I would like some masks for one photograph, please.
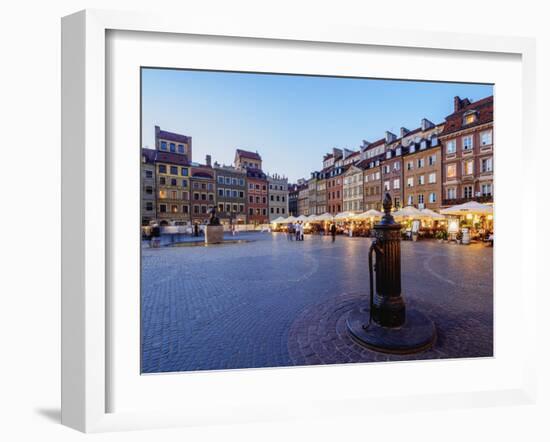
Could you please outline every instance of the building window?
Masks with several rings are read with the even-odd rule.
[[[413,187],[414,185],[414,179],[413,177],[409,177],[407,180],[407,187]]]
[[[200,198],[200,197],[199,193],[194,193],[193,196],[194,200],[199,200]]]
[[[150,195],[153,193],[153,189],[152,186],[146,186],[145,189],[145,193]]]
[[[384,184],[384,190],[386,191],[390,190],[390,181],[385,181]]]
[[[244,186],[244,179],[239,179],[239,184],[240,186]]]
[[[473,175],[474,171],[474,164],[473,160],[469,160],[465,162],[464,163],[464,174],[467,175]]]
[[[251,208],[249,208],[249,215],[253,215],[253,209]]]
[[[177,191],[171,191],[171,199],[175,199],[173,200],[177,199]]]
[[[393,188],[395,189],[399,189],[400,187],[400,179],[394,179],[393,184]]]
[[[393,169],[397,171],[398,170],[400,170],[400,162],[397,161],[395,162],[394,163]]]
[[[492,196],[492,184],[482,184],[481,187],[481,192],[482,196]]]
[[[415,164],[411,161],[407,162],[407,170],[409,170],[409,171],[413,169],[414,166],[412,165]]]
[[[473,186],[465,186],[463,189],[463,197],[466,198],[472,198],[473,194]]]
[[[447,174],[447,178],[456,178],[456,164],[454,163],[452,164],[448,164],[446,170]]]
[[[465,125],[475,123],[477,118],[476,114],[473,112],[465,115],[464,114],[463,123]]]
[[[462,140],[463,150],[471,150],[473,147],[473,137],[471,136],[465,136],[467,137],[463,137]]]
[[[165,141],[161,141],[160,146],[161,150],[162,150],[166,151],[167,149],[167,143]]]
[[[249,203],[253,203],[253,196],[250,195],[249,198]]]
[[[420,185],[424,185],[425,182],[424,175],[420,175],[418,178],[418,184]]]
[[[218,176],[217,178],[218,184],[224,184],[224,177],[222,176]]]
[[[178,152],[181,153],[185,153],[184,145],[180,144],[178,144]]]
[[[231,206],[230,204],[226,204],[226,211],[228,214],[231,210]]]
[[[171,182],[171,186],[177,186],[177,179],[171,179],[170,182]]]
[[[178,213],[178,206],[176,205],[171,205],[171,213]]]
[[[165,199],[167,197],[167,193],[166,190],[160,190],[159,193],[159,198],[161,199]]]
[[[436,201],[436,194],[435,192],[431,192],[429,195],[429,202],[431,203],[435,203]]]
[[[408,198],[407,203],[409,206],[413,204],[413,195],[409,195]]]
[[[161,185],[165,185],[166,183],[166,179],[164,177],[160,177],[159,180],[159,184]]]
[[[225,189],[225,197],[230,198],[231,196],[231,190],[229,189]]]
[[[453,154],[456,153],[456,140],[448,140],[446,144],[447,153],[449,154]]]
[[[153,176],[153,172],[150,170],[146,170],[145,173],[145,177],[148,178],[152,178]]]
[[[218,188],[218,195],[219,197],[223,197],[224,193],[224,189],[222,188]]]
[[[194,214],[199,214],[200,208],[200,206],[196,205],[194,205],[193,208]]]
[[[491,172],[492,170],[492,158],[485,158],[481,160],[481,172],[485,173],[486,172]]]
[[[239,204],[239,212],[242,212],[240,213],[244,212],[244,206],[243,204]]]
[[[423,194],[419,194],[418,197],[418,204],[424,204],[424,196]]]
[[[232,196],[233,198],[237,198],[237,192],[236,190],[232,190]]]
[[[201,212],[202,214],[206,214],[207,212],[207,207],[206,205],[202,205],[201,208]]]
[[[182,179],[181,183],[182,187],[187,188],[188,186],[188,182],[189,181],[185,180]]]
[[[265,204],[267,201],[266,197],[263,197],[262,200],[263,203]]]
[[[146,211],[152,211],[153,209],[153,203],[151,202],[146,202]]]
[[[189,213],[189,207],[187,205],[183,205],[182,208],[182,213],[187,214]]]
[[[243,191],[239,191],[239,198],[244,198],[244,192]]]
[[[430,166],[431,166],[435,165],[436,161],[436,155],[430,155],[428,158],[428,162]]]
[[[165,204],[160,204],[159,209],[160,212],[162,213],[166,213],[167,211],[167,205]]]
[[[436,173],[430,173],[429,175],[428,182],[431,184],[436,183]]]
[[[480,142],[481,146],[491,145],[492,143],[492,131],[489,130],[489,131],[482,132],[480,135]]]
[[[225,211],[224,210],[224,205],[223,203],[219,203],[218,206],[218,210],[221,212]]]
[[[447,199],[456,199],[456,188],[452,187],[454,188],[448,188],[447,191]]]
[[[438,139],[436,135],[433,135],[431,138],[431,146],[434,147],[437,145],[438,141]]]
[[[161,173],[165,174],[167,169],[166,170],[166,165],[162,165],[162,164],[158,166],[158,170],[160,174]]]
[[[417,161],[417,167],[419,168],[423,168],[424,166],[424,158],[419,158]]]

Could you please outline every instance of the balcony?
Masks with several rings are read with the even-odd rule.
[[[491,195],[486,195],[488,196],[483,196],[467,198],[444,199],[442,201],[442,206],[449,206],[461,204],[471,201],[475,201],[481,203],[492,203],[493,201],[493,196]]]

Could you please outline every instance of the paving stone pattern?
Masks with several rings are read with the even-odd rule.
[[[204,247],[165,247],[151,250],[144,244],[142,252],[142,372],[146,373],[264,367],[419,359],[492,356],[493,344],[492,248],[479,244],[464,246],[438,243],[434,241],[402,242],[402,285],[407,304],[423,311],[436,322],[437,342],[433,349],[415,355],[397,356],[369,351],[352,341],[345,329],[346,314],[358,303],[368,303],[368,255],[369,239],[337,237],[335,244],[327,237],[306,235],[304,242],[288,241],[284,234],[251,233],[241,235],[251,242]]]

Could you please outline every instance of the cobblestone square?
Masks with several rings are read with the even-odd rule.
[[[368,250],[371,239],[338,236],[333,244],[328,236],[306,235],[304,242],[289,241],[283,233],[242,233],[239,237],[250,241],[205,247],[164,247],[153,249],[144,244],[142,251],[142,373],[269,367],[379,361],[493,356],[493,249],[482,244],[454,245],[431,240],[402,242],[402,289],[406,302],[427,314],[436,324],[437,340],[433,349],[413,355],[391,355],[369,351],[356,343],[348,336],[345,323],[347,314],[358,303],[369,301]]]

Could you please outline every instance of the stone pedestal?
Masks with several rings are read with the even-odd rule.
[[[213,244],[222,243],[223,241],[223,226],[215,226],[207,225],[205,228],[205,244]]]

